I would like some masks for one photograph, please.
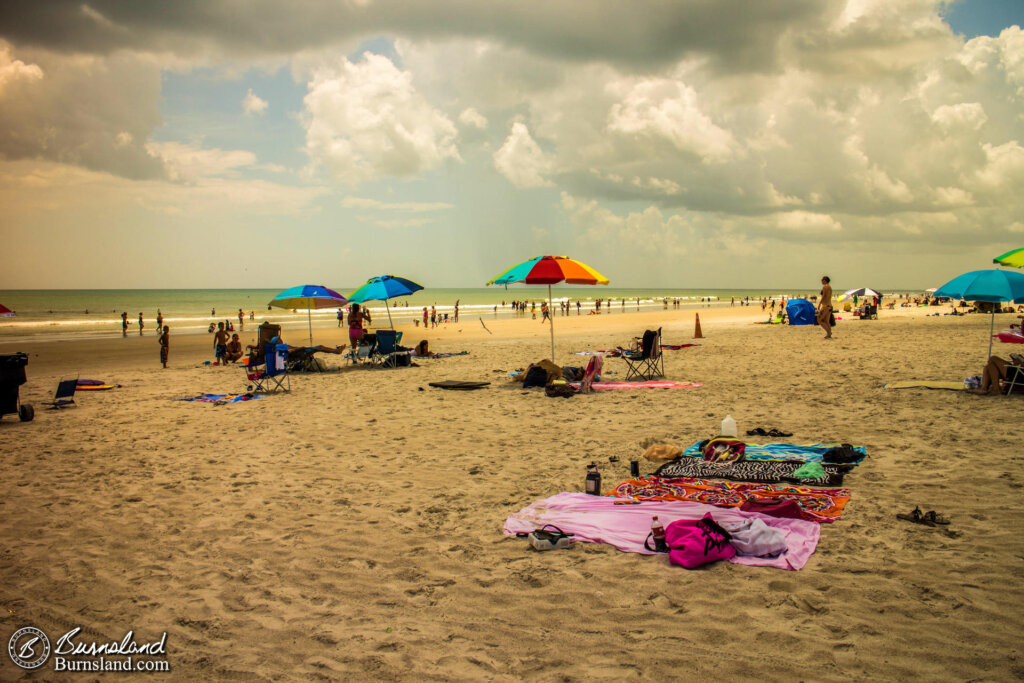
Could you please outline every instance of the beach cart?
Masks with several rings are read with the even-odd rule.
[[[31,421],[35,415],[32,405],[19,403],[19,387],[26,382],[25,367],[28,363],[28,357],[26,353],[0,354],[0,420],[5,415],[11,413],[17,413],[21,421]]]

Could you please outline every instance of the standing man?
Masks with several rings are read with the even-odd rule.
[[[457,299],[454,306],[453,322],[458,322],[459,316],[459,309],[460,299]]]
[[[825,339],[832,339],[832,325],[831,321],[833,309],[832,308],[832,289],[830,285],[830,278],[824,275],[821,280],[822,286],[821,295],[818,302],[817,319],[817,323],[826,331]]]
[[[240,307],[238,311],[239,329],[241,330],[245,329],[244,328],[244,315],[243,311]]]
[[[139,333],[141,337],[143,334],[144,323],[143,320],[143,314],[144,313],[140,312],[138,318],[139,329],[140,331]]]

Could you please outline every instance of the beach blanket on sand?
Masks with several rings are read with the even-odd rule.
[[[460,352],[453,352],[439,353],[433,354],[426,356],[419,356],[412,352],[412,357],[426,359],[433,359],[446,358],[458,356],[469,355],[469,351],[462,351]]]
[[[838,444],[786,444],[780,443],[759,445],[746,443],[742,459],[750,461],[767,461],[804,463],[809,462],[821,462],[823,455],[829,450],[840,445]],[[681,457],[700,458],[705,458],[699,442],[685,449]],[[862,446],[853,446],[854,450],[866,457],[866,449]],[[849,464],[859,464],[863,457],[858,460]]]
[[[656,381],[626,382],[595,382],[591,385],[593,390],[647,389],[652,388],[677,389],[686,389],[699,387],[703,385],[699,383],[683,383],[671,381]],[[579,389],[580,382],[569,383]]]
[[[546,524],[553,524],[574,535],[577,541],[609,544],[624,552],[653,554],[643,546],[655,514],[666,527],[670,522],[682,519],[699,519],[709,512],[718,523],[731,523],[753,518],[761,519],[770,527],[781,532],[785,538],[788,549],[778,557],[770,558],[737,555],[728,561],[738,564],[773,567],[789,570],[801,570],[815,550],[820,534],[819,525],[803,520],[778,518],[758,513],[715,507],[699,503],[683,501],[645,502],[634,505],[616,505],[614,498],[576,493],[560,493],[545,499],[539,500],[509,517],[503,528],[507,535],[531,531]]]
[[[807,463],[796,462],[746,461],[716,463],[697,458],[687,458],[678,459],[664,464],[656,470],[655,475],[664,478],[674,478],[681,477],[705,479],[723,479],[748,482],[769,483],[779,483],[788,482],[814,486],[837,486],[842,484],[844,468],[834,465],[822,465],[826,476],[812,479],[796,479],[792,473]]]
[[[849,489],[817,489],[788,484],[774,484],[731,482],[718,482],[701,479],[679,478],[643,477],[624,481],[613,490],[610,496],[643,500],[685,500],[723,507],[738,507],[750,499],[760,502],[777,502],[792,500],[798,504],[804,519],[814,522],[833,522],[839,519],[843,510],[851,495]]]
[[[256,399],[262,396],[259,394],[226,394],[222,395],[208,394],[203,394],[195,396],[179,398],[174,400],[183,401],[194,401],[212,403],[215,405],[220,405]]]
[[[891,382],[883,385],[883,389],[898,389],[917,388],[947,390],[963,391],[965,387],[963,381],[956,382],[946,381],[910,380]]]

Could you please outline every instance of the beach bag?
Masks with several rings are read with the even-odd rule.
[[[556,383],[548,384],[545,388],[545,392],[548,397],[562,397],[569,398],[577,393],[577,389],[570,384],[562,382]]]
[[[732,463],[742,461],[746,443],[737,440],[727,439],[712,439],[703,446],[702,451],[704,456],[704,460],[713,463]]]
[[[825,452],[822,457],[822,463],[829,464],[847,464],[857,462],[865,456],[861,453],[857,451],[849,444],[842,444],[841,446],[832,448]]]
[[[710,513],[706,513],[703,518],[696,520],[678,520],[671,523],[666,527],[666,543],[669,549],[669,559],[671,563],[689,569],[720,560],[728,560],[736,555],[736,550],[731,544],[731,535],[713,519]]]
[[[548,377],[546,370],[542,367],[536,366],[531,366],[524,377],[523,388],[540,387],[546,386]]]

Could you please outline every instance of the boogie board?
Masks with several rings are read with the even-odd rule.
[[[480,389],[490,385],[490,382],[467,381],[449,380],[438,382],[430,382],[429,386],[437,388],[448,389],[467,390]]]

